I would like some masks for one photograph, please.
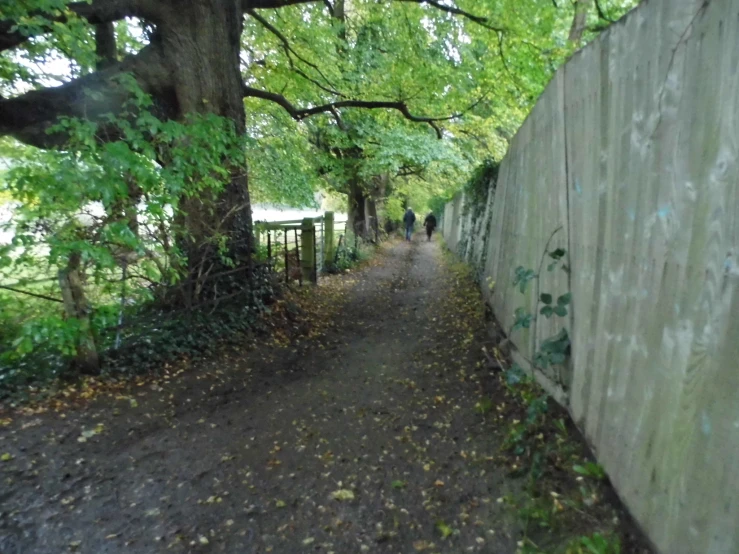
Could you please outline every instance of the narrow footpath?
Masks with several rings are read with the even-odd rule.
[[[0,427],[0,453],[8,454],[0,466],[0,550],[3,554],[114,553],[361,553],[446,553],[479,552],[512,554],[520,548],[522,521],[504,499],[520,496],[525,480],[513,477],[499,460],[503,438],[479,407],[486,381],[493,378],[481,349],[494,343],[486,333],[479,293],[454,270],[438,243],[417,240],[385,246],[370,267],[343,277],[344,291],[335,302],[335,310],[319,329],[240,352],[234,350],[175,375],[130,384],[129,390],[98,396],[71,408],[10,415]]]

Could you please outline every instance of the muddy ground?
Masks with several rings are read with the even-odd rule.
[[[437,242],[386,245],[366,269],[329,280],[309,297],[300,294],[297,321],[286,329],[276,326],[271,335],[247,338],[243,349],[228,348],[216,359],[168,369],[155,378],[135,380],[109,391],[68,394],[74,399],[0,415],[0,477],[0,552],[4,554],[87,553],[295,553],[324,552],[450,553],[579,552],[578,536],[596,531],[621,537],[623,553],[649,552],[605,483],[589,484],[565,467],[546,472],[546,485],[555,495],[540,494],[545,516],[521,515],[531,493],[530,479],[512,470],[518,458],[504,449],[516,407],[497,370],[487,364],[481,348],[495,346],[485,323],[480,296],[465,273],[454,267]],[[586,485],[596,494],[595,506],[567,504]],[[588,456],[569,422],[569,457]],[[490,414],[479,403],[490,398]]]

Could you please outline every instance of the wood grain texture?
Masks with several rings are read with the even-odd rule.
[[[513,140],[500,169],[497,192],[476,221],[462,218],[463,197],[454,198],[445,211],[444,233],[451,248],[463,241],[465,259],[482,268],[481,280],[495,280],[495,292],[486,296],[501,324],[511,326],[514,309],[522,305],[533,311],[537,302],[531,290],[525,297],[510,286],[516,266],[535,268],[550,232],[560,224],[565,227],[555,244],[568,249],[571,272],[542,276],[542,292],[560,294],[570,288],[573,294],[572,314],[564,323],[572,332],[572,358],[564,389],[558,393],[589,440],[622,498],[662,552],[669,554],[739,554],[739,341],[739,4],[736,0],[649,0],[562,66]],[[513,341],[524,356],[530,357],[536,344],[556,331],[561,322],[541,321],[534,332],[518,334]]]

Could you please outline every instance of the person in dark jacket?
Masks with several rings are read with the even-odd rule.
[[[403,221],[405,225],[406,235],[406,240],[410,241],[412,236],[414,225],[416,220],[416,216],[409,206],[405,214],[404,213]]]
[[[429,213],[426,217],[424,221],[424,225],[426,229],[427,237],[430,242],[432,234],[437,225],[437,221],[433,213]]]

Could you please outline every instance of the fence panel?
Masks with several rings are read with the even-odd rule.
[[[735,471],[739,453],[739,292],[739,4],[734,0],[650,0],[615,25],[561,68],[512,142],[501,168],[494,203],[480,210],[481,219],[470,223],[460,208],[469,200],[460,195],[446,206],[443,230],[448,243],[474,265],[484,262],[483,278],[496,280],[496,292],[488,299],[500,321],[508,327],[523,298],[509,286],[515,266],[536,267],[548,234],[560,223],[565,229],[555,244],[568,248],[571,273],[544,274],[541,287],[556,294],[570,288],[573,295],[570,329],[572,342],[571,371],[559,396],[588,438],[622,498],[662,552],[673,554],[722,554],[739,551],[739,474]],[[534,345],[554,330],[550,322],[513,339],[519,350],[530,356]],[[526,300],[532,312],[537,302],[531,291]]]

